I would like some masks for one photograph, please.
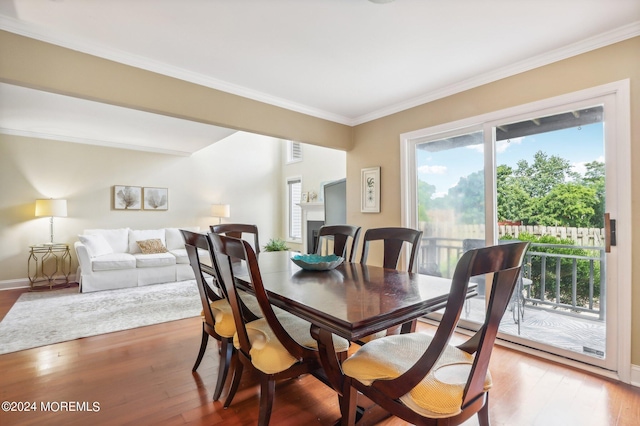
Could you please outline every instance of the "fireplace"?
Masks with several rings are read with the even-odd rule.
[[[302,239],[301,250],[305,253],[312,253],[315,246],[315,239],[317,237],[317,231],[324,222],[324,203],[320,202],[308,202],[299,204],[302,210]],[[314,230],[316,235],[314,239]]]
[[[307,253],[314,253],[315,251],[318,238],[318,232],[320,228],[324,223],[324,221],[312,220],[307,220]]]

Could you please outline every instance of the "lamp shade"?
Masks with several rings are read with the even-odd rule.
[[[228,218],[230,215],[230,207],[229,205],[217,204],[213,204],[211,207],[211,214],[213,217],[224,218]]]
[[[50,217],[67,217],[67,201],[63,199],[36,199],[35,214],[36,217],[41,217],[45,216]]]

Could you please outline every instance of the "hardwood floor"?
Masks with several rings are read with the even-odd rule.
[[[36,410],[29,412],[0,412],[0,425],[215,425],[249,425],[257,423],[259,390],[252,378],[246,374],[231,407],[224,411],[221,402],[211,402],[218,358],[213,339],[197,373],[192,373],[191,369],[199,348],[201,325],[199,317],[76,340],[0,356],[0,400],[36,404]],[[504,348],[496,347],[491,364],[494,386],[491,392],[490,412],[492,425],[595,425],[640,425],[640,389],[578,371]],[[300,378],[279,383],[276,389],[276,399],[271,421],[271,425],[332,425],[339,417],[337,398],[333,392],[309,375]],[[0,291],[0,318],[4,317],[23,290]],[[63,407],[65,403],[86,404],[95,411],[72,411]],[[397,418],[390,418],[379,424],[390,426],[406,425]],[[421,323],[419,332],[430,332],[432,328]],[[41,404],[48,404],[57,411],[43,411]],[[478,424],[475,418],[468,421],[468,425]]]

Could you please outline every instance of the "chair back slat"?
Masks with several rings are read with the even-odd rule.
[[[243,224],[232,223],[228,224],[210,225],[210,231],[216,234],[221,234],[232,237],[242,239],[244,234],[248,234],[253,235],[253,249],[257,255],[260,253],[260,249],[258,227],[252,224]]]
[[[361,227],[349,225],[323,225],[318,231],[318,238],[314,252],[322,255],[323,243],[328,237],[333,237],[333,254],[340,256],[351,262],[353,261],[357,247]],[[348,245],[349,239],[351,239],[351,246]]]
[[[389,269],[397,269],[398,263],[405,243],[411,244],[411,250],[407,265],[407,271],[412,272],[414,268],[415,261],[422,236],[422,232],[411,228],[393,227],[388,227],[384,228],[377,228],[369,229],[365,232],[363,242],[363,249],[360,263],[365,264],[367,260],[371,242],[376,241],[382,241],[384,253],[383,258],[383,267]]]
[[[205,274],[209,277],[213,277],[212,284],[217,285],[218,283],[211,265],[213,261],[211,257],[208,258],[209,265],[203,262],[200,257],[202,251],[211,254],[209,244],[206,235],[185,230],[181,230],[185,242],[185,246],[191,267],[193,269],[202,305],[205,323],[209,331],[217,335],[214,330],[215,320],[209,302],[222,299],[224,296],[214,292],[205,279]]]

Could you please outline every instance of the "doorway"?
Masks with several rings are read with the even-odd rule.
[[[405,223],[424,231],[418,268],[420,272],[450,277],[461,254],[467,249],[513,240],[531,241],[515,294],[501,324],[499,338],[508,342],[617,373],[621,366],[630,365],[625,352],[630,336],[620,332],[622,324],[631,321],[618,309],[621,295],[630,296],[630,283],[612,277],[630,276],[629,264],[621,268],[620,257],[624,252],[620,246],[607,247],[611,240],[605,231],[611,223],[605,223],[604,212],[617,220],[618,230],[626,218],[627,201],[615,183],[623,180],[630,153],[622,154],[625,147],[618,123],[623,122],[618,91],[608,88],[554,99],[489,115],[403,135],[404,180],[403,202]],[[481,278],[478,297],[468,301],[460,323],[461,327],[475,329],[484,317],[485,295]]]

